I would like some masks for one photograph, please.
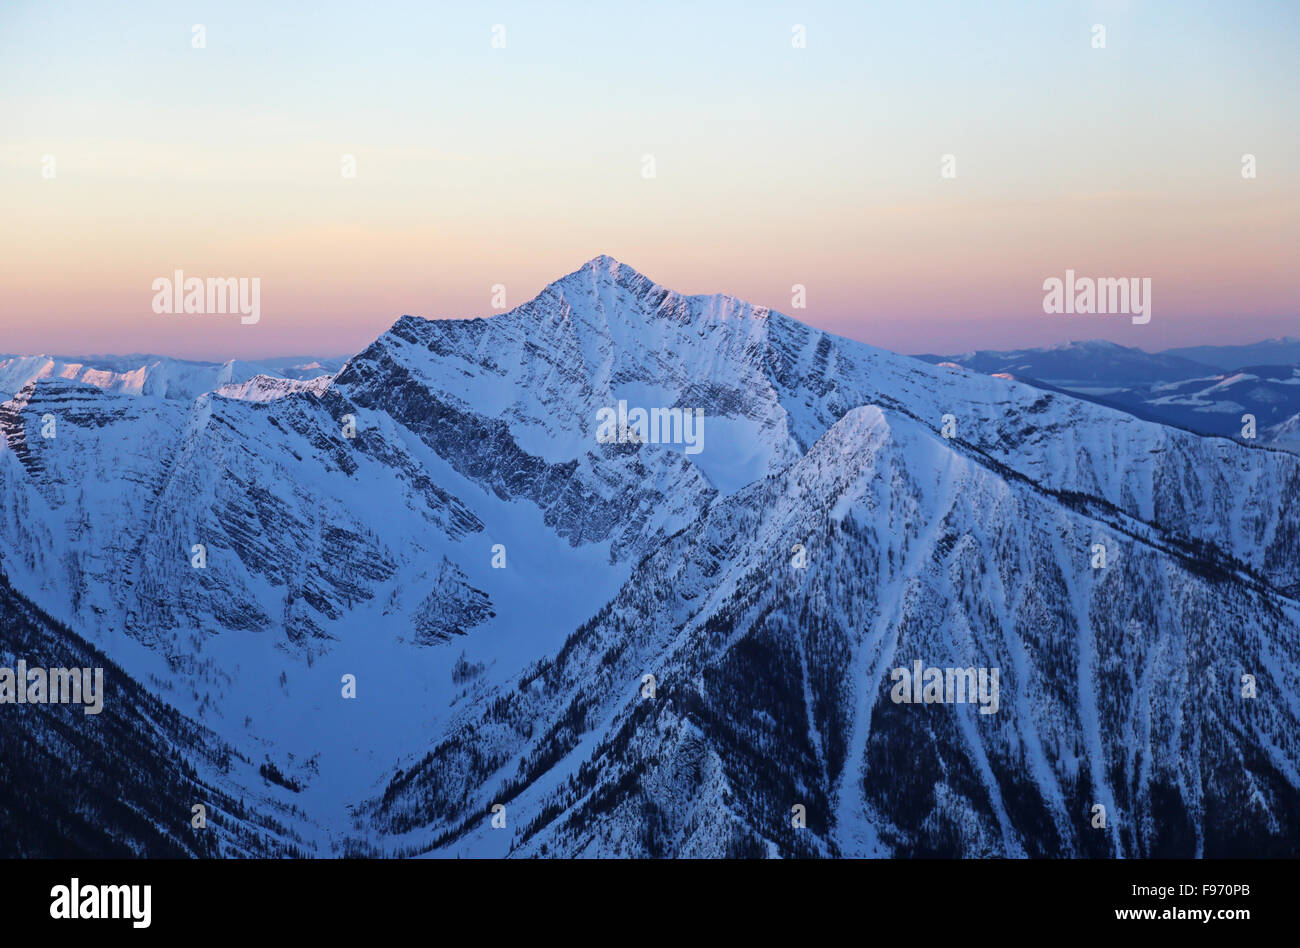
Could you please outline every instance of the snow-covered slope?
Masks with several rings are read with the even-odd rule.
[[[1300,412],[1268,429],[1267,437],[1271,443],[1295,452],[1300,453]]]
[[[307,854],[297,836],[280,821],[294,815],[268,795],[254,791],[250,807],[242,800],[256,774],[256,765],[205,728],[178,714],[69,629],[60,626],[12,589],[0,573],[0,668],[13,669],[21,658],[32,668],[97,669],[103,677],[98,712],[88,716],[83,705],[29,703],[3,706],[4,726],[0,728],[0,756],[6,767],[0,789],[0,853],[8,857],[93,857],[270,856]],[[194,826],[196,804],[202,807],[202,826]]]
[[[189,399],[136,398],[66,379],[30,379],[0,410],[0,566],[17,588],[238,748],[277,767],[323,849],[439,854],[1155,854],[1297,849],[1300,551],[1300,457],[1165,427],[1110,408],[957,367],[936,366],[843,339],[727,296],[680,296],[608,257],[598,257],[512,312],[476,320],[402,319],[328,381],[306,384],[253,377]],[[889,702],[889,669],[912,663],[1001,668],[1000,711]],[[620,404],[703,417],[695,440],[606,443],[598,437],[602,413]],[[1242,673],[1257,676],[1260,697],[1240,698]],[[1091,829],[1092,805],[1106,806],[1111,829]],[[490,825],[493,804],[506,805],[506,829]],[[807,828],[790,827],[792,806],[806,807]],[[341,697],[342,676],[355,675],[357,698]],[[655,675],[656,696],[642,698],[643,675]],[[1107,566],[1094,570],[1095,544],[1107,547]]]

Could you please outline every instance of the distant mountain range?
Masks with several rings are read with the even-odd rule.
[[[955,356],[925,355],[917,357],[933,364],[957,365],[978,373],[1005,376],[1052,391],[1067,391],[1096,402],[1123,409],[1139,417],[1187,428],[1200,433],[1242,438],[1245,414],[1254,415],[1257,441],[1292,450],[1300,449],[1300,341],[1288,337],[1244,346],[1196,347],[1152,353],[1103,341],[1074,342],[1041,349],[973,352]]]
[[[1267,365],[1300,365],[1300,338],[1283,337],[1278,339],[1266,340],[1249,345],[1184,347],[1167,350],[1162,355],[1181,357],[1212,366],[1222,371],[1231,372],[1248,366]]]
[[[222,385],[245,383],[257,376],[304,380],[335,374],[346,360],[339,358],[304,357],[257,361],[232,360],[222,363],[182,360],[164,356],[139,354],[119,356],[46,356],[0,355],[0,398],[8,398],[37,378],[67,379],[88,384],[109,392],[136,395],[154,395],[166,398],[188,400],[216,390]]]
[[[1045,380],[1125,384],[1185,379],[1200,373],[1214,374],[1235,371],[1252,365],[1300,365],[1300,339],[1285,337],[1246,345],[1185,347],[1152,353],[1102,340],[1075,341],[1047,347],[1010,350],[980,350],[957,355],[924,354],[916,357],[934,363],[948,360],[980,372],[1028,375]]]
[[[949,362],[986,374],[1007,374],[1019,378],[1031,378],[1084,388],[1105,389],[1191,377],[1198,374],[1213,374],[1217,369],[1181,356],[1160,353],[1156,354],[1099,340],[1068,343],[1050,347],[1001,351],[983,350],[957,355],[921,355],[917,357],[932,363]]]
[[[9,370],[17,388],[0,406],[0,668],[26,657],[47,665],[111,664],[103,715],[62,708],[0,705],[6,753],[24,753],[21,787],[0,782],[0,850],[9,855],[93,854],[702,857],[826,856],[1101,857],[1300,855],[1300,514],[1300,456],[1235,439],[1203,436],[1067,393],[988,374],[1037,362],[937,365],[828,334],[768,309],[722,295],[684,296],[603,255],[555,282],[527,304],[488,319],[428,320],[407,316],[344,365],[187,369],[151,361],[141,380],[129,365]],[[112,807],[91,778],[115,761]],[[210,830],[191,827],[192,805],[208,807]],[[685,422],[699,414],[697,451],[688,451]],[[974,702],[977,679],[1000,689]]]

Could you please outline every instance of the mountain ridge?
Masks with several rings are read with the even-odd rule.
[[[1300,592],[1300,513],[1267,501],[1300,493],[1300,458],[1140,420],[1118,409],[873,348],[722,294],[681,296],[608,257],[596,257],[512,311],[474,320],[400,319],[320,386],[260,377],[191,400],[139,398],[68,380],[36,379],[0,408],[0,553],[18,590],[92,642],[110,644],[128,671],[236,747],[257,747],[307,818],[295,830],[321,850],[440,855],[1137,855],[1229,853],[1228,819],[1269,851],[1295,851],[1297,775],[1297,596]],[[917,709],[884,701],[893,660],[1002,666],[1003,707],[991,720],[959,708]],[[618,404],[702,412],[701,452],[672,443],[601,443],[596,412]],[[1233,697],[1234,680],[1251,667],[1265,686],[1257,705]],[[1230,774],[1198,750],[1201,740],[1245,766]],[[1087,810],[1102,802],[1116,830],[1096,836]],[[339,695],[342,674],[355,675],[357,700]],[[510,812],[505,832],[491,826],[494,803]],[[1231,801],[1255,782],[1256,810]],[[792,805],[806,807],[806,828],[790,827]],[[57,437],[41,437],[43,416],[58,419]],[[645,674],[656,676],[656,697],[641,697]],[[1111,558],[1094,570],[1097,542]]]

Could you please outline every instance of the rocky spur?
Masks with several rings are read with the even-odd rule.
[[[24,659],[19,659],[14,667],[0,667],[0,704],[85,704],[84,713],[91,716],[101,712],[103,705],[103,668],[52,668],[34,667],[29,669]]]

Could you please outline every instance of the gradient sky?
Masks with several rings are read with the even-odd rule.
[[[403,313],[437,316],[490,315],[492,284],[505,284],[510,307],[602,252],[681,292],[728,292],[857,339],[905,352],[1006,348],[1099,337],[1149,349],[1300,334],[1300,3],[1280,2],[843,2],[265,3],[6,3],[0,12],[0,352],[152,352],[207,359],[357,352]],[[1042,281],[1069,268],[1083,275],[1151,277],[1154,317],[1142,327],[1124,317],[1044,316]],[[152,281],[179,268],[189,276],[260,277],[262,321],[245,327],[236,316],[154,315]],[[807,286],[807,310],[792,309],[791,285]],[[1242,179],[1242,154],[1256,155],[1258,178]],[[940,177],[941,155],[955,154],[957,178]],[[806,25],[807,49],[792,48],[792,25]],[[206,26],[206,49],[192,48],[192,24]],[[1092,24],[1106,26],[1106,49],[1092,48]],[[341,176],[342,155],[356,156],[356,178]],[[506,48],[491,47],[493,24],[505,25]],[[642,177],[643,155],[654,155],[657,177]],[[43,156],[54,155],[56,177],[42,178]]]

